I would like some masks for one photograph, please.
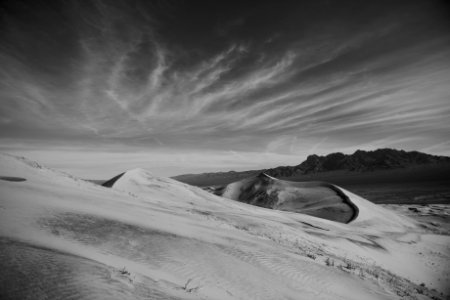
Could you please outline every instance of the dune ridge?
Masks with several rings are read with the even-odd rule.
[[[242,202],[273,209],[302,213],[344,223],[348,223],[357,218],[359,209],[340,188],[332,184],[324,182],[291,182],[277,179],[261,172],[259,175],[251,177],[220,187],[216,187],[207,189],[217,195]]]

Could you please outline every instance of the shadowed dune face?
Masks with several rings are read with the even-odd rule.
[[[112,178],[101,184],[101,185],[105,187],[109,187],[109,188],[113,186],[115,182],[121,178],[125,173],[122,173]]]
[[[27,180],[24,178],[19,177],[5,176],[0,176],[0,180],[14,182],[23,182]]]
[[[356,213],[356,209],[350,202],[343,192],[329,184],[318,182],[293,182],[278,180],[261,173],[260,175],[232,183],[224,187],[215,189],[213,192],[218,195],[242,202],[262,207],[274,209],[301,213],[343,223],[347,223],[354,219]]]

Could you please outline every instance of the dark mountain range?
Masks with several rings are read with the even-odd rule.
[[[325,156],[313,155],[308,156],[307,159],[300,164],[295,166],[284,166],[268,169],[237,172],[233,171],[227,172],[206,173],[200,174],[186,174],[173,177],[175,179],[190,184],[201,186],[208,186],[226,184],[252,176],[256,175],[263,172],[273,177],[297,181],[318,180],[326,180],[340,183],[343,177],[360,177],[372,177],[379,173],[381,177],[389,177],[389,181],[394,181],[389,174],[396,173],[395,177],[399,176],[398,170],[405,170],[409,180],[418,176],[417,172],[425,174],[423,180],[429,180],[430,175],[441,178],[440,171],[432,168],[444,168],[444,175],[448,173],[447,170],[450,165],[450,157],[432,155],[415,151],[407,151],[391,149],[378,149],[373,151],[368,151],[358,150],[352,154],[332,153]],[[422,168],[424,172],[417,170]],[[420,177],[417,181],[422,181]],[[373,181],[373,177],[369,180]]]
[[[409,152],[391,149],[379,149],[374,151],[357,151],[352,154],[333,153],[325,156],[311,155],[301,164],[294,166],[282,166],[265,170],[253,170],[238,172],[224,172],[180,175],[173,178],[179,181],[197,186],[216,189],[235,182],[256,176],[262,172],[276,178],[294,182],[323,181],[335,184],[358,194],[376,203],[389,203],[427,204],[431,203],[440,204],[450,204],[450,157],[436,156],[414,151]]]
[[[270,175],[276,177],[288,177],[312,173],[341,170],[361,172],[368,171],[395,169],[427,164],[450,163],[450,157],[432,155],[415,151],[408,152],[401,150],[389,149],[385,148],[372,151],[368,151],[358,150],[352,154],[348,155],[339,152],[329,154],[325,156],[312,155],[308,156],[306,160],[297,166],[284,166],[266,170],[265,172]]]

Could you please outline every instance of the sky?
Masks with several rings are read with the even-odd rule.
[[[0,3],[0,152],[22,155],[52,167],[86,178],[108,178],[133,167],[142,167],[162,176],[202,172],[255,169],[299,164],[310,154],[325,154],[338,151],[350,154],[358,149],[369,150],[388,147],[450,156],[450,13],[445,1],[426,0],[360,1],[162,1],[108,0],[29,1],[11,0]]]

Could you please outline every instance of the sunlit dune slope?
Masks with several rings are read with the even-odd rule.
[[[433,256],[431,251],[445,253],[446,239],[423,233],[412,221],[382,208],[366,206],[366,201],[351,194],[347,194],[360,210],[358,217],[348,225],[302,214],[266,209],[216,196],[200,189],[165,178],[158,177],[143,169],[127,171],[108,188],[94,185],[66,174],[51,170],[24,159],[0,154],[0,176],[24,178],[26,181],[0,181],[0,299],[298,299],[398,299],[406,293],[413,295],[419,288],[426,297],[434,295],[432,289],[445,293],[448,281],[448,255]]]

